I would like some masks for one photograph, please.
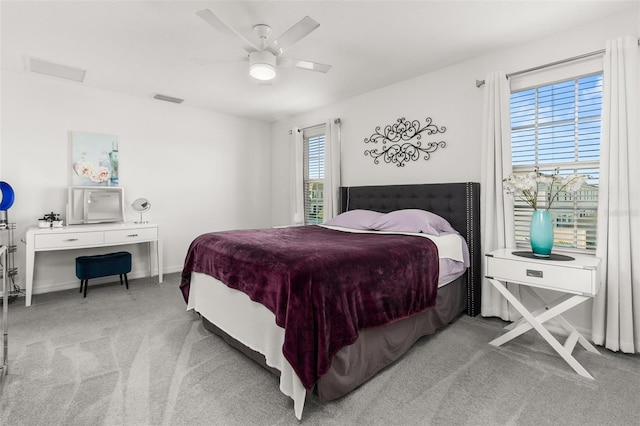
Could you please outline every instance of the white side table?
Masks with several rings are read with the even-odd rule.
[[[512,254],[517,249],[500,249],[485,255],[485,276],[492,284],[513,306],[524,317],[519,321],[506,327],[509,331],[489,343],[497,347],[534,328],[575,371],[582,376],[593,379],[584,367],[571,355],[577,342],[588,351],[599,355],[598,350],[572,326],[561,314],[595,296],[600,286],[598,270],[600,259],[591,256],[572,254],[573,260],[554,260],[523,257]],[[542,303],[543,307],[531,312],[506,288],[506,282],[520,284],[520,288]],[[563,345],[542,325],[553,317],[570,334]],[[565,294],[552,302],[547,302],[535,289],[537,288],[554,290]]]

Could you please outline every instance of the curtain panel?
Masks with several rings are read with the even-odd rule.
[[[324,215],[323,219],[325,222],[339,214],[340,203],[339,198],[339,188],[341,184],[341,127],[340,119],[327,122],[325,132],[325,156],[324,179]]]
[[[600,258],[601,286],[593,305],[592,328],[592,338],[595,343],[612,350],[630,353],[640,352],[640,173],[638,169],[640,162],[640,135],[638,130],[640,118],[639,97],[639,55],[638,39],[628,36],[607,42],[603,66],[603,104],[602,127],[596,256]]]
[[[290,185],[291,203],[291,223],[295,225],[300,225],[304,223],[304,211],[303,188],[303,153],[304,143],[302,129],[295,127],[290,132],[291,146],[290,151],[291,155],[290,159],[291,169]]]
[[[510,92],[509,83],[504,72],[500,71],[487,74],[485,80],[483,111],[481,187],[482,248],[485,253],[501,248],[515,247],[515,236],[513,216],[513,200],[503,191],[503,178],[512,172],[510,116]],[[483,278],[481,312],[481,316],[496,316],[511,322],[519,317],[516,312],[487,279]],[[519,287],[507,284],[508,288],[519,298]]]

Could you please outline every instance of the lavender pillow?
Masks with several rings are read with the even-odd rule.
[[[378,219],[385,215],[385,214],[369,210],[356,209],[356,210],[347,211],[325,222],[326,225],[336,226],[354,229],[364,230],[373,229],[371,225]]]
[[[448,233],[457,233],[447,220],[436,214],[428,211],[416,209],[405,209],[391,212],[382,216],[372,224],[372,229],[383,231],[410,232],[417,233],[424,233],[437,236]]]

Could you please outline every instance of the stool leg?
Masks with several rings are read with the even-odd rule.
[[[86,297],[88,285],[88,280],[89,279],[85,280],[84,289],[84,296],[82,296],[86,298]]]
[[[125,272],[124,277],[126,285],[126,289],[129,289],[127,274]]]
[[[81,294],[83,290],[84,280],[81,280],[81,282],[79,291]]]
[[[123,285],[123,274],[119,274],[120,282],[121,285]]]

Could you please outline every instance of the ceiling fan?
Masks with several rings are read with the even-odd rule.
[[[281,56],[285,51],[321,25],[308,15],[295,24],[274,41],[268,40],[272,30],[270,26],[265,24],[258,24],[253,27],[254,32],[260,40],[258,47],[208,9],[204,9],[195,13],[213,27],[225,35],[234,37],[240,41],[248,54],[245,58],[249,63],[249,74],[254,78],[261,81],[268,81],[275,78],[278,66],[293,67],[325,73],[331,69],[331,65],[323,64]]]

